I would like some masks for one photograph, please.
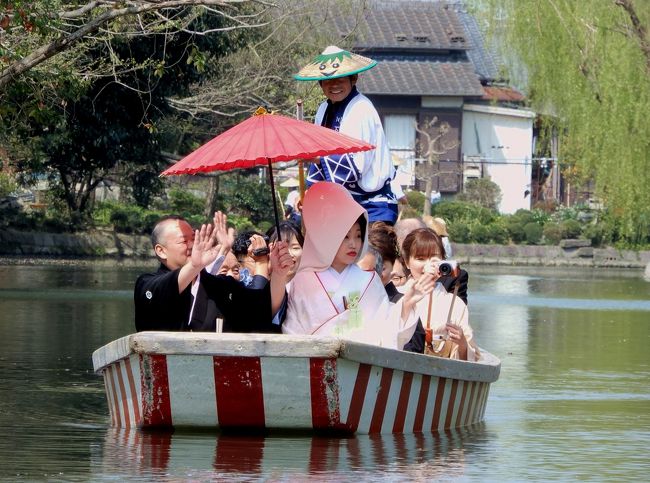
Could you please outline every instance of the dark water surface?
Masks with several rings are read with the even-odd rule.
[[[189,480],[271,481],[332,480],[341,481],[450,480],[520,480],[531,479],[648,480],[650,473],[650,285],[642,280],[640,271],[613,270],[470,267],[470,319],[480,344],[502,359],[501,379],[492,386],[484,423],[459,431],[433,434],[332,439],[287,434],[267,437],[188,433],[163,434],[110,429],[102,379],[92,372],[91,353],[98,347],[133,330],[132,283],[143,269],[100,266],[49,266],[0,266],[0,478],[5,481],[111,481],[134,480],[182,481]]]

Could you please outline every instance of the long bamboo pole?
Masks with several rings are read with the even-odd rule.
[[[302,203],[305,191],[304,161],[301,158],[298,162],[299,189],[300,191],[300,202]],[[301,121],[304,120],[303,101],[302,99],[297,99],[296,104],[296,118]]]

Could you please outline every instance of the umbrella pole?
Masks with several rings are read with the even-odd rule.
[[[272,163],[270,158],[267,158],[269,173],[270,183],[271,187],[272,197],[274,212],[275,221],[277,236],[277,241],[282,241],[281,236],[279,224],[280,224],[277,203],[276,194],[274,185],[274,181],[272,169]]]
[[[299,185],[300,201],[302,202],[304,196],[305,190],[304,164],[304,162],[301,158],[298,162]],[[302,98],[296,101],[296,118],[301,121],[304,121],[303,104]]]

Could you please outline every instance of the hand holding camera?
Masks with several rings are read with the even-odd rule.
[[[267,247],[268,238],[263,236],[257,235],[253,235],[248,241],[248,253],[257,261],[258,258],[265,257],[269,256],[270,250],[268,246]]]
[[[424,273],[429,273],[433,275],[437,278],[448,276],[455,277],[460,274],[460,266],[458,262],[454,260],[448,260],[440,261],[428,260],[425,264],[423,269]]]

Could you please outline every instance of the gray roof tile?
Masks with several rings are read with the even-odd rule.
[[[480,97],[485,94],[470,62],[431,62],[409,61],[382,61],[375,67],[359,76],[359,90],[365,94],[378,95],[448,96]]]
[[[361,20],[360,24],[354,32],[353,41],[356,50],[362,50],[367,48],[378,49],[396,49],[465,50],[472,47],[471,42],[453,6],[449,6],[444,3],[426,3],[414,1],[401,1],[397,2],[378,2],[372,5]],[[342,36],[353,31],[355,19],[350,16],[337,19],[336,28]]]

